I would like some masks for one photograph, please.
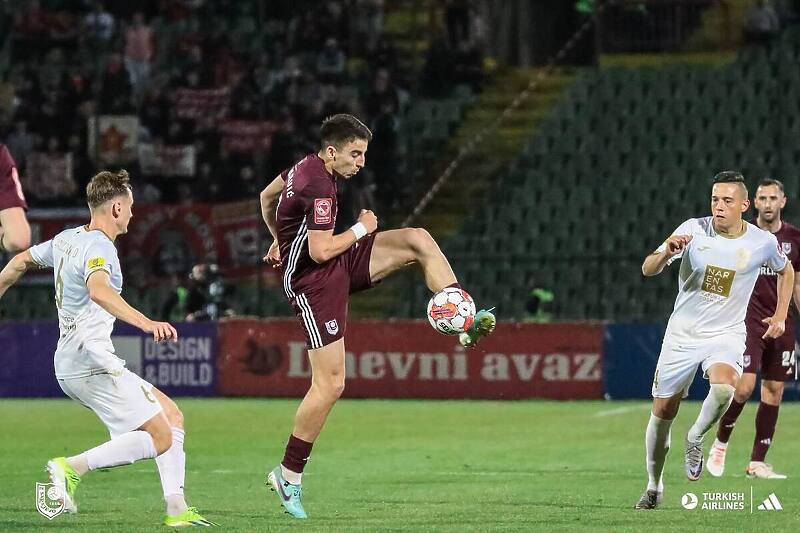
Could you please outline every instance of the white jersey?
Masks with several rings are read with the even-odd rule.
[[[33,259],[38,265],[54,268],[55,300],[58,312],[60,335],[55,356],[55,370],[57,379],[66,379],[87,376],[96,373],[119,370],[125,365],[124,361],[115,356],[111,339],[115,317],[91,300],[86,283],[92,273],[102,269],[110,275],[110,286],[120,294],[123,280],[116,248],[111,240],[101,231],[79,227],[62,231],[51,240],[34,246],[29,250]]]
[[[780,271],[786,266],[788,259],[773,234],[747,222],[745,233],[736,238],[728,238],[715,234],[711,216],[686,220],[675,231],[672,235],[692,235],[692,239],[683,251],[670,259],[669,264],[681,257],[678,284],[678,293],[665,336],[679,343],[693,344],[721,335],[730,334],[745,335],[745,319],[748,303],[762,265],[766,265],[774,271]],[[662,253],[666,251],[666,242],[656,250]]]

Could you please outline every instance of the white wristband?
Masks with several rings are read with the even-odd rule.
[[[363,223],[358,222],[349,228],[354,232],[357,241],[359,240],[368,234],[367,230]]]

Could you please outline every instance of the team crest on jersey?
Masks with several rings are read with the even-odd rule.
[[[329,224],[331,221],[332,199],[328,198],[319,198],[314,200],[314,222],[317,224]]]
[[[781,245],[782,249],[785,254],[790,254],[792,251],[792,243],[790,242],[782,242]]]
[[[334,320],[327,321],[325,324],[326,329],[329,334],[333,335],[337,334],[339,329],[338,324],[336,319],[332,319]]]
[[[102,267],[105,263],[105,259],[102,257],[98,257],[88,260],[87,264],[87,268],[89,268],[89,269]]]

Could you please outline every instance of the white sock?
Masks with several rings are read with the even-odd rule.
[[[185,453],[183,447],[185,434],[184,430],[172,426],[172,446],[165,452],[156,458],[156,462],[161,480],[164,495],[167,506],[167,514],[173,516],[184,512],[188,507],[185,501],[184,494],[185,466]]]
[[[734,395],[735,387],[727,384],[711,384],[709,393],[703,403],[697,419],[688,432],[687,439],[691,442],[700,442],[709,429],[716,424],[728,408]]]
[[[130,464],[141,459],[148,459],[155,458],[157,454],[153,440],[148,432],[137,430],[119,436],[103,444],[85,452],[88,469],[93,470],[100,468],[107,468]]]
[[[655,490],[659,492],[663,492],[663,472],[666,456],[669,450],[671,437],[670,430],[673,421],[659,418],[651,413],[651,416],[646,429],[646,464],[648,475],[648,485],[647,490]]]
[[[67,458],[66,459],[67,464],[80,476],[82,476],[89,471],[88,463],[86,453],[81,453],[81,454]]]
[[[281,468],[282,477],[291,484],[296,485],[300,485],[301,483],[302,473],[297,473],[293,471],[288,469],[281,464],[280,466]]]

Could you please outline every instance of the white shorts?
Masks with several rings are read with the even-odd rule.
[[[731,366],[741,376],[743,369],[743,354],[745,350],[745,335],[727,334],[705,341],[689,345],[681,344],[665,336],[662,346],[654,376],[652,390],[652,396],[658,398],[668,398],[682,392],[685,398],[688,394],[689,388],[694,378],[699,363],[702,367],[704,378],[708,378],[707,371],[710,366],[717,363],[722,363]]]
[[[153,385],[126,369],[111,373],[100,373],[86,377],[58,380],[60,386],[67,395],[90,409],[98,416],[107,427],[112,438],[137,429],[161,411],[162,407],[152,391]]]

